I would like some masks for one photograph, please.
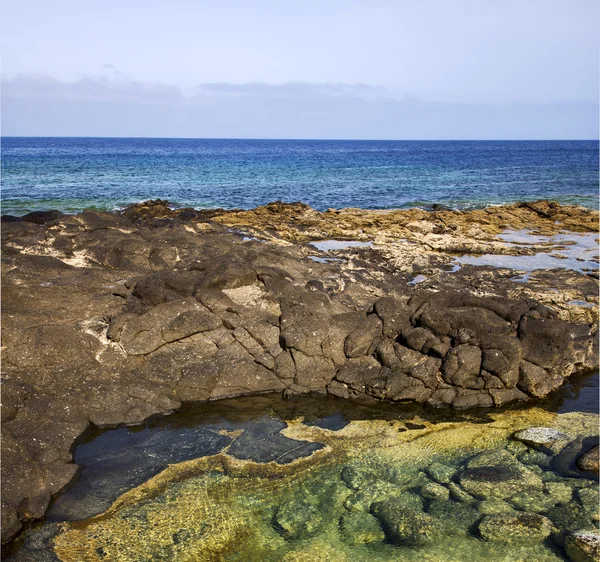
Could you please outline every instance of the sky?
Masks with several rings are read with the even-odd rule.
[[[599,47],[597,25],[600,20],[600,2],[589,0],[308,0],[200,1],[110,0],[66,1],[4,0],[0,25],[2,135],[300,138],[498,139],[503,138],[598,138]]]

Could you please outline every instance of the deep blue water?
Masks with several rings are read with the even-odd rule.
[[[452,207],[465,208],[523,200],[550,199],[596,208],[598,204],[598,143],[594,141],[349,141],[194,139],[32,138],[2,138],[2,213],[21,214],[34,210],[54,208],[69,212],[85,208],[112,209],[149,198],[163,198],[180,205],[197,207],[251,208],[274,200],[301,201],[321,210],[332,207],[401,208],[441,203]]]

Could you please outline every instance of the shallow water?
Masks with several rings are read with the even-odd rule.
[[[417,405],[358,406],[341,400],[301,398],[283,402],[278,396],[249,397],[202,405],[188,404],[174,415],[152,419],[142,426],[90,432],[75,449],[75,460],[84,468],[72,487],[56,499],[47,521],[30,533],[30,543],[9,560],[42,560],[32,545],[36,536],[59,533],[55,541],[60,560],[199,560],[219,552],[224,560],[483,560],[564,560],[564,552],[550,539],[509,545],[482,540],[473,517],[481,520],[481,501],[459,499],[460,489],[443,483],[441,491],[428,473],[434,463],[442,463],[459,480],[470,457],[484,450],[509,450],[541,478],[570,486],[574,490],[569,509],[580,509],[578,491],[594,485],[593,481],[561,475],[544,464],[545,457],[533,456],[509,439],[514,430],[533,425],[553,425],[575,437],[598,433],[598,373],[576,377],[540,406],[516,407],[504,411],[472,412],[428,411]],[[369,504],[398,496],[434,526],[441,539],[415,544],[398,543],[385,534],[369,510]],[[517,498],[508,502],[512,510],[527,511]],[[558,501],[548,508],[556,519],[562,517]],[[51,521],[75,521],[62,529]],[[449,499],[436,501],[435,494],[451,493]],[[584,513],[579,519],[593,526],[593,520]],[[347,470],[358,472],[356,477],[346,477]]]

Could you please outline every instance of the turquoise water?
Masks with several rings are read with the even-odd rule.
[[[339,141],[211,139],[8,138],[2,138],[2,213],[19,215],[34,210],[54,208],[72,213],[90,207],[108,210],[151,198],[163,198],[180,205],[198,208],[251,208],[274,200],[301,201],[321,210],[333,207],[387,208],[424,207],[437,203],[459,208],[470,208],[521,200],[550,199],[596,208],[598,204],[598,144],[594,141]]]

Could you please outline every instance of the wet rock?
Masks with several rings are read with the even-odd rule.
[[[597,474],[599,473],[599,467],[600,449],[598,445],[595,445],[593,448],[586,452],[577,459],[577,466],[582,470],[590,472]]]
[[[588,531],[577,531],[570,534],[566,539],[565,548],[570,559],[574,562],[596,562],[600,557],[600,532],[596,530]]]
[[[513,437],[518,440],[531,446],[540,448],[554,454],[558,453],[572,440],[569,436],[552,428],[544,427],[533,427],[516,432]]]
[[[502,514],[485,516],[480,522],[478,528],[481,535],[484,539],[495,542],[511,543],[515,543],[534,541],[541,541],[550,535],[553,527],[552,522],[547,518],[540,515],[525,513],[512,515]]]
[[[458,390],[452,401],[452,408],[459,410],[486,407],[493,407],[493,401],[489,393],[485,391],[472,390],[468,389]]]
[[[371,512],[379,521],[388,539],[398,545],[419,546],[429,544],[440,539],[441,524],[432,517],[422,512],[408,508],[396,499],[396,497],[385,501],[374,503],[371,507]]]
[[[582,476],[596,480],[597,478],[594,472],[588,472],[582,471],[582,468],[578,466],[576,461],[586,452],[588,451],[598,443],[598,438],[595,436],[590,436],[586,437],[578,437],[561,450],[559,454],[555,455],[552,459],[552,466],[555,471],[562,476],[578,478]]]
[[[507,405],[515,402],[526,401],[530,398],[524,393],[516,388],[512,388],[508,389],[489,389],[489,393],[492,398],[494,405],[498,407]]]
[[[340,531],[343,541],[351,545],[367,544],[382,541],[385,537],[384,533],[378,522],[371,514],[367,513],[358,512],[356,513],[348,513],[343,515],[340,520]]]

